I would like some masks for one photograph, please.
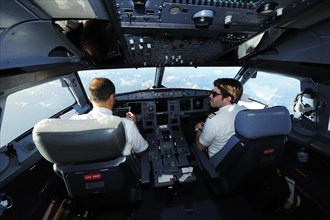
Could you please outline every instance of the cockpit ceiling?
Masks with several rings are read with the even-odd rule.
[[[161,1],[157,0],[137,1],[117,0],[115,2],[116,18],[120,23],[124,36],[127,47],[127,53],[130,63],[137,65],[153,66],[162,65],[199,65],[209,63],[216,61],[222,56],[254,36],[273,27],[283,25],[295,16],[307,9],[318,1],[298,1],[294,0],[274,1],[262,1],[256,0],[246,1],[230,0],[232,1],[210,0],[167,0]],[[228,58],[232,60],[237,60],[237,51],[233,55]]]
[[[159,27],[181,27],[184,29],[190,29],[195,26],[201,28],[210,26],[211,29],[225,29],[232,28],[238,30],[250,30],[253,26],[256,31],[266,25],[266,20],[269,20],[270,17],[277,16],[276,12],[288,7],[297,1],[293,0],[268,3],[268,11],[260,11],[264,1],[254,0],[248,1],[228,0],[230,1],[190,0],[156,0],[134,1],[116,0],[116,5],[118,17],[123,27],[132,27],[147,26],[145,24],[163,24]]]
[[[304,13],[318,5],[327,2],[327,0],[276,0],[272,1],[258,0],[96,0],[78,0],[74,1],[54,0],[22,0],[12,1],[0,0],[0,23],[1,69],[18,68],[30,66],[41,66],[45,64],[68,63],[83,64],[82,68],[87,68],[91,65],[129,67],[182,65],[187,66],[237,64],[240,59],[245,57],[239,54],[243,44],[246,50],[242,53],[248,55],[255,50],[256,43],[250,47],[244,43],[258,37],[260,33],[268,32],[269,41],[263,41],[263,50],[271,45],[293,22],[296,30],[318,20],[303,17]],[[101,28],[92,28],[92,36],[97,36],[98,53],[89,53],[87,49],[83,47],[81,39],[83,35],[73,24],[78,21],[81,25],[83,21],[91,21]],[[16,45],[20,45],[20,51],[12,49]],[[28,44],[25,39],[29,39],[34,44]],[[312,15],[322,13],[314,10]],[[19,36],[28,36],[28,38],[19,38]],[[91,58],[91,63],[84,62]],[[52,25],[55,20],[57,25]],[[59,25],[61,21],[64,26]]]

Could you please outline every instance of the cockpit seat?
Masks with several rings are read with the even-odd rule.
[[[112,198],[115,203],[126,202],[132,202],[139,200],[140,170],[134,154],[123,156],[122,153],[127,143],[126,139],[124,126],[120,118],[115,116],[103,117],[105,118],[81,120],[59,119],[45,119],[36,124],[33,130],[33,139],[38,150],[45,159],[54,164],[53,167],[56,173],[64,180],[67,191],[70,197],[82,200],[88,196],[89,207],[93,203],[93,198],[96,201],[104,200],[109,205]]]
[[[212,182],[213,191],[218,194],[231,194],[243,191],[249,189],[261,187],[267,181],[273,181],[275,176],[278,176],[278,171],[280,167],[285,144],[288,135],[291,129],[291,121],[289,112],[283,105],[262,109],[249,109],[240,111],[237,115],[235,121],[235,126],[236,134],[232,136],[223,148],[210,159],[205,153],[194,148],[195,155],[200,166],[207,174],[208,179]],[[279,178],[285,181],[285,177],[281,176]],[[286,189],[287,184],[282,181]]]

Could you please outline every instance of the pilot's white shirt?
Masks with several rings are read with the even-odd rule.
[[[208,147],[208,154],[210,158],[222,148],[227,142],[231,136],[235,134],[234,120],[238,112],[246,108],[236,104],[232,104],[220,108],[217,112],[211,113],[206,120],[204,125],[203,130],[199,138],[199,142],[203,145]]]
[[[127,155],[131,154],[131,151],[138,153],[142,152],[148,148],[148,144],[147,142],[142,136],[133,121],[125,118],[121,118],[122,121],[125,128],[126,136],[126,140],[127,142],[126,147],[123,152],[123,155]],[[86,114],[80,115],[75,115],[70,119],[96,119],[98,118],[112,116],[113,112],[110,110],[106,108],[100,107],[93,107],[92,111]]]

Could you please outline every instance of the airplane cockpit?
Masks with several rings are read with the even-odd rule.
[[[330,215],[330,81],[330,1],[324,0],[81,0],[0,0],[0,219],[132,219],[214,219],[218,220],[243,219],[296,219],[301,218],[328,219]],[[236,79],[243,87],[243,94],[237,104],[243,108],[235,117],[235,133],[214,157],[209,157],[206,151],[200,151],[196,146],[196,123],[203,123],[220,109],[212,107],[209,100],[220,94],[212,94],[215,80],[221,78]],[[90,81],[97,77],[109,78],[115,85],[115,103],[112,112],[114,117],[106,120],[72,120],[72,117],[90,112],[93,108],[88,89]],[[129,112],[135,114],[137,130],[149,145],[142,153],[124,153],[128,145],[126,125],[120,118],[124,119]]]

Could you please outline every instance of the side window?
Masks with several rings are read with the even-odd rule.
[[[17,137],[33,127],[40,119],[48,118],[75,103],[75,100],[68,88],[62,86],[59,79],[16,92],[7,97],[1,128],[0,143],[0,148],[10,142]]]
[[[272,107],[270,106],[281,105],[286,106],[291,114],[293,114],[293,108],[294,100],[297,94],[300,93],[300,81],[294,78],[274,74],[270,74],[265,72],[258,72],[256,78],[250,78],[244,85],[244,93],[248,95],[250,100],[254,100],[257,105],[261,107],[267,106]]]

